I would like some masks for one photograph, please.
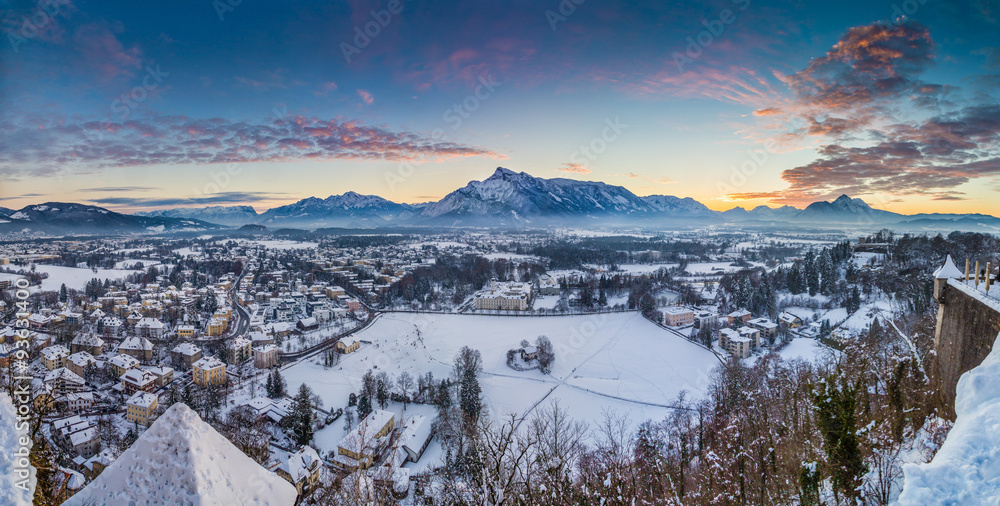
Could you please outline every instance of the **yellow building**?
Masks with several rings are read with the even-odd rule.
[[[374,465],[375,456],[380,454],[389,443],[389,436],[395,427],[395,415],[391,412],[380,410],[375,410],[364,419],[358,422],[357,428],[342,439],[338,446],[338,455],[334,458],[334,462],[343,469],[350,470],[368,469]]]
[[[341,353],[345,354],[353,352],[360,348],[360,342],[356,340],[341,340],[336,342],[335,346],[337,350]]]
[[[207,386],[211,384],[221,384],[225,383],[226,379],[225,365],[217,358],[213,357],[205,357],[192,364],[192,374],[193,382],[200,386]]]
[[[127,408],[127,421],[147,426],[152,422],[153,416],[158,406],[158,399],[156,395],[148,392],[138,391],[126,402]]]
[[[50,371],[66,366],[67,360],[70,354],[70,350],[63,346],[59,345],[57,345],[44,348],[41,352],[41,363]]]
[[[191,338],[195,338],[195,327],[191,325],[182,325],[178,327],[178,337],[184,339]]]
[[[208,335],[212,337],[220,336],[224,334],[227,327],[226,320],[214,318],[209,321],[208,328]]]

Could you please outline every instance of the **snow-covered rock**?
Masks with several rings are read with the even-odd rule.
[[[29,465],[25,468],[20,456],[14,455],[23,447],[21,437],[28,437],[27,431],[17,431],[15,409],[11,399],[6,392],[0,392],[0,504],[7,505],[31,505],[36,482],[35,469]],[[27,447],[30,451],[30,442]]]
[[[996,346],[980,365],[964,374],[958,382],[956,400],[956,421],[941,448],[930,462],[925,464],[910,464],[903,467],[905,482],[897,504],[911,505],[1000,504],[1000,350]]]
[[[297,495],[295,487],[249,458],[184,404],[178,403],[172,406],[110,466],[90,484],[66,502],[66,506],[101,504],[266,505],[293,505]]]

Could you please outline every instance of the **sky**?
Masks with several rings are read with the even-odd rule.
[[[436,200],[473,180],[485,179],[499,166],[541,177],[562,177],[621,185],[638,194],[692,197],[713,209],[795,206],[848,194],[879,208],[904,213],[1000,213],[1000,1],[886,0],[823,2],[724,0],[705,2],[607,2],[588,0],[272,2],[213,0],[158,2],[100,2],[81,0],[0,0],[0,206],[15,209],[40,202],[84,202],[124,212],[213,205],[250,205],[261,211],[311,196],[324,197],[351,191],[412,203]]]

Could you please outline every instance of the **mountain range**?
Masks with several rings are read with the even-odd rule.
[[[787,206],[772,208],[761,206],[748,210],[739,207],[722,212],[712,210],[694,199],[662,195],[640,197],[623,187],[604,183],[560,178],[545,179],[500,167],[486,180],[472,181],[435,202],[420,204],[396,203],[380,197],[349,192],[324,198],[310,197],[291,204],[273,208],[259,214],[250,206],[215,206],[200,208],[179,208],[127,215],[88,205],[53,203],[29,206],[17,211],[0,208],[0,231],[36,228],[46,232],[68,232],[86,229],[108,232],[165,232],[232,227],[254,224],[275,228],[371,228],[389,226],[479,227],[626,226],[677,228],[735,223],[750,226],[784,225],[857,227],[866,228],[886,226],[919,230],[957,229],[993,231],[1000,230],[1000,219],[982,214],[929,214],[905,215],[872,208],[862,200],[843,195],[831,202],[814,202],[803,209]]]

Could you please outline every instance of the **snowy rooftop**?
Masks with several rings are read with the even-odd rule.
[[[947,255],[946,259],[943,265],[934,272],[933,275],[935,279],[961,278],[964,277],[964,273],[960,271],[953,261],[950,255]]]
[[[147,504],[152,497],[161,504],[224,505],[291,505],[295,503],[297,492],[291,484],[266,470],[248,457],[206,423],[193,411],[181,402],[172,406],[127,450],[88,486],[64,503],[68,506],[99,504]]]
[[[135,393],[132,397],[128,399],[127,404],[143,408],[148,408],[155,402],[158,400],[157,396],[150,393],[140,391]]]
[[[173,353],[178,353],[183,355],[190,356],[199,353],[200,349],[196,345],[192,343],[182,343],[172,349]]]
[[[210,356],[202,358],[194,363],[193,366],[203,370],[209,370],[214,369],[220,367],[224,367],[224,364],[219,359],[215,357]]]

